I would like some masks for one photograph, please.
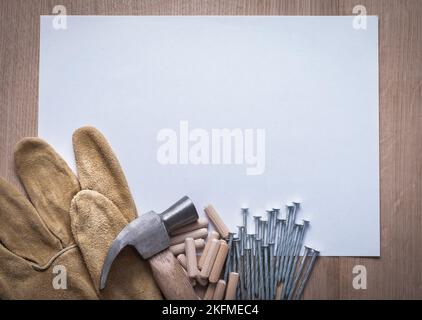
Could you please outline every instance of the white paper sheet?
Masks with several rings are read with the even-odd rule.
[[[71,136],[74,129],[84,125],[94,125],[105,134],[121,161],[140,212],[152,209],[160,212],[183,195],[191,196],[199,209],[211,202],[220,212],[231,229],[241,223],[240,206],[249,206],[253,214],[264,214],[264,209],[295,200],[303,201],[299,217],[311,220],[311,227],[305,242],[321,250],[322,255],[357,256],[380,256],[379,211],[378,67],[378,21],[376,17],[367,17],[367,29],[354,30],[352,17],[67,17],[67,29],[55,29],[52,17],[43,16],[41,20],[39,135],[51,143],[74,168]],[[232,144],[232,159],[224,152],[227,164],[216,164],[219,156],[212,144],[212,129],[238,129],[238,144]],[[157,139],[160,134],[167,140],[171,132],[177,136],[177,157],[170,159],[156,155],[165,146]],[[200,134],[204,152],[208,135],[209,140],[208,155],[188,148],[198,144],[193,141],[184,143],[183,121],[187,121],[189,135]],[[241,152],[242,142],[246,153],[256,150],[258,129],[265,131],[265,152],[260,152],[260,160],[252,161]],[[163,166],[158,159],[178,162]],[[252,137],[254,150],[246,137]],[[234,160],[235,149],[239,158]]]

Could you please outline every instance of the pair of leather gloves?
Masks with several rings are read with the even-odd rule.
[[[124,226],[137,217],[136,208],[120,165],[109,144],[99,131],[91,127],[83,127],[73,133],[73,144],[78,176],[75,176],[63,159],[44,141],[38,138],[25,138],[17,144],[14,155],[16,172],[28,196],[28,199],[0,177],[0,299],[162,299],[162,295],[153,278],[149,266],[132,247],[125,248],[113,264],[106,289],[99,291],[99,285],[102,266],[111,243]],[[65,271],[66,285],[55,286],[53,281]]]

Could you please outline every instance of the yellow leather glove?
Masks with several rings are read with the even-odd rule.
[[[110,244],[124,226],[136,217],[136,209],[125,178],[119,163],[107,141],[97,129],[86,127],[76,131],[73,136],[73,142],[78,174],[78,179],[59,155],[45,142],[38,138],[24,138],[17,146],[15,152],[15,161],[16,171],[27,193],[29,200],[8,183],[0,178],[0,299],[162,299],[161,294],[153,278],[148,265],[135,250],[129,247],[124,250],[113,264],[106,290],[99,291],[99,281],[102,266]],[[54,283],[60,276],[65,276],[65,280],[61,279],[58,286]]]

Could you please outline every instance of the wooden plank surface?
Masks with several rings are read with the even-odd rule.
[[[381,179],[381,258],[323,258],[319,260],[304,295],[305,299],[345,299],[422,298],[422,231],[422,146],[422,18],[422,0],[299,0],[277,1],[273,0],[223,1],[147,0],[143,1],[127,0],[64,0],[59,3],[65,6],[68,14],[83,15],[352,15],[352,8],[357,4],[365,5],[369,15],[378,15],[380,20],[380,145]],[[39,39],[39,15],[52,13],[52,8],[59,2],[50,0],[1,0],[0,5],[0,175],[18,186],[13,170],[12,154],[15,143],[24,136],[35,135],[37,131]],[[352,270],[355,265],[365,265],[368,273],[367,290],[355,290],[352,285]]]
[[[381,259],[364,259],[348,258],[340,259],[340,298],[345,299],[367,298],[408,299],[422,299],[422,293],[422,183],[422,46],[422,1],[417,0],[407,1],[392,0],[382,1],[364,1],[360,0],[358,4],[363,4],[371,15],[379,15],[380,103],[380,157],[381,179]],[[366,266],[368,274],[368,290],[354,290],[351,282],[352,267],[359,264]],[[340,1],[339,14],[349,14],[356,2],[352,0]]]

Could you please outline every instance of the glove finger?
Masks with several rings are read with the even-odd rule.
[[[73,235],[81,251],[95,286],[98,289],[100,285],[100,278],[103,265],[105,258],[112,243],[115,238],[127,223],[126,219],[115,205],[108,199],[98,192],[89,190],[83,190],[78,193],[72,201],[70,213],[71,218]],[[107,284],[107,288],[101,291],[101,295],[106,298],[161,299],[161,294],[154,280],[148,263],[141,258],[142,257],[129,246],[122,251],[113,263]]]
[[[15,161],[16,171],[31,201],[40,215],[49,230],[62,242],[62,246],[65,247],[74,242],[70,227],[70,223],[69,210],[71,201],[74,196],[80,189],[79,183],[76,177],[63,159],[55,151],[50,145],[41,139],[37,138],[25,138],[17,144],[14,155]]]
[[[54,254],[62,249],[61,243],[47,228],[35,209],[30,202],[11,185],[0,177],[0,242],[9,250],[21,257],[40,265],[45,265]]]
[[[81,184],[82,189],[87,189],[99,192],[113,202],[128,222],[136,218],[136,208],[125,177],[119,162],[113,151],[104,136],[96,129],[92,127],[82,127],[74,132],[73,137],[73,143],[79,180]]]

